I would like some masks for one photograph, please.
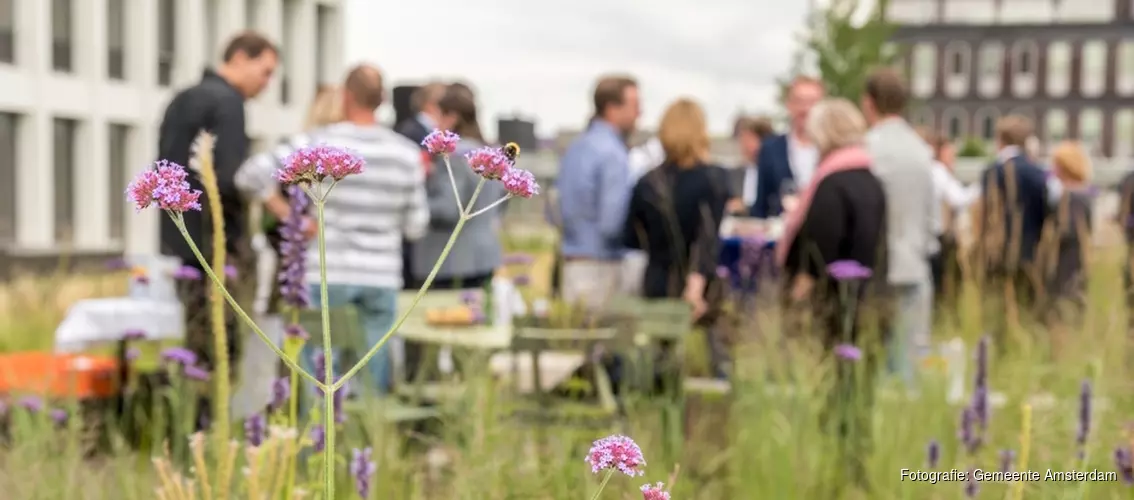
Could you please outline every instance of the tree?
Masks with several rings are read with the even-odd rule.
[[[890,42],[895,26],[885,20],[885,13],[889,0],[874,0],[866,13],[866,18],[859,23],[865,0],[830,0],[830,5],[821,11],[812,13],[808,22],[808,31],[801,39],[801,46],[796,61],[787,78],[780,80],[781,92],[786,95],[787,86],[796,75],[805,74],[803,61],[810,57],[813,62],[818,76],[825,85],[829,96],[846,98],[856,103],[861,96],[867,74],[875,67],[893,65],[899,56],[896,47]]]

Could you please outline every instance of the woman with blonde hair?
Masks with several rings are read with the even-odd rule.
[[[691,99],[679,99],[668,107],[661,120],[658,136],[664,155],[662,164],[645,174],[632,189],[623,241],[628,248],[645,251],[647,259],[641,290],[646,298],[682,298],[691,304],[699,324],[708,327],[710,350],[715,375],[721,378],[727,377],[727,353],[723,345],[723,335],[715,326],[715,314],[710,314],[711,290],[718,290],[720,283],[716,276],[719,251],[719,229],[730,194],[727,171],[709,162],[710,141],[704,111]]]
[[[1060,200],[1056,206],[1053,217],[1048,218],[1047,239],[1042,249],[1045,275],[1044,290],[1052,304],[1043,309],[1049,313],[1048,323],[1076,322],[1086,305],[1086,294],[1087,276],[1086,263],[1092,228],[1092,214],[1093,194],[1089,184],[1092,174],[1091,160],[1081,143],[1066,141],[1056,147],[1052,155],[1052,171],[1062,187]]]

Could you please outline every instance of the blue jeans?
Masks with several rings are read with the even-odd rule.
[[[375,345],[393,325],[396,319],[396,313],[398,290],[387,288],[328,284],[328,302],[330,307],[353,306],[357,309],[367,347]],[[369,361],[364,372],[370,376],[369,386],[376,388],[382,394],[389,392],[392,382],[392,364],[387,344]],[[315,349],[308,343],[301,356],[301,365],[322,381],[325,375],[321,372],[315,372],[313,358]],[[311,300],[313,304],[321,304],[321,295],[319,286],[311,286]],[[334,373],[341,374],[342,367],[338,365],[339,354],[336,352],[332,361]],[[355,353],[360,358],[366,351]],[[314,337],[322,332],[310,332]]]

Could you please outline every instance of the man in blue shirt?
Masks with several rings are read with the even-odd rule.
[[[623,76],[609,76],[599,79],[594,92],[594,116],[586,131],[569,146],[562,158],[556,185],[558,195],[561,232],[561,254],[564,260],[561,279],[561,295],[567,302],[580,302],[589,307],[597,307],[620,288],[620,266],[624,251],[621,243],[627,201],[632,188],[626,139],[633,130],[640,113],[638,89],[634,79]]]

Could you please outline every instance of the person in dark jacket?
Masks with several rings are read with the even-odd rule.
[[[812,111],[805,130],[821,154],[818,166],[809,184],[803,189],[798,203],[786,216],[784,233],[777,245],[777,259],[786,272],[791,307],[813,317],[819,342],[833,359],[835,374],[834,384],[828,395],[824,418],[831,434],[841,440],[842,455],[835,460],[846,468],[848,477],[865,478],[863,457],[870,440],[870,410],[873,400],[873,379],[877,358],[873,344],[860,336],[861,310],[879,305],[873,298],[881,285],[887,282],[887,197],[881,181],[872,174],[872,160],[865,147],[866,121],[853,104],[843,98],[821,102]],[[836,263],[871,272],[852,275],[837,273]]]
[[[423,152],[423,163],[427,165],[432,164],[433,157],[426,152],[422,143],[426,136],[440,126],[442,112],[439,103],[445,93],[447,86],[439,82],[432,82],[421,87],[414,92],[411,98],[411,109],[415,112],[414,116],[405,119],[395,125],[394,131],[419,145]],[[419,289],[423,281],[415,278],[412,272],[414,265],[413,256],[415,252],[413,241],[404,241],[402,251],[403,269],[403,289]]]
[[[818,159],[818,153],[803,129],[812,107],[824,97],[825,91],[822,82],[809,77],[797,77],[789,88],[785,105],[790,115],[791,129],[787,134],[774,136],[764,142],[760,148],[755,162],[758,167],[755,200],[750,209],[750,216],[758,218],[770,218],[780,216],[785,209],[785,199],[795,196],[808,185],[815,170]]]
[[[1052,330],[1054,354],[1064,351],[1068,337],[1067,328],[1078,325],[1082,319],[1087,303],[1088,258],[1092,231],[1093,193],[1088,183],[1091,175],[1090,158],[1082,146],[1074,142],[1063,142],[1052,153],[1053,172],[1062,187],[1062,194],[1049,219],[1045,236],[1046,240],[1041,246],[1044,277],[1044,294],[1048,301],[1043,309],[1046,322]]]
[[[719,254],[719,231],[726,205],[731,197],[728,172],[721,167],[707,164],[709,153],[709,140],[703,110],[691,100],[682,99],[671,105],[663,116],[658,135],[665,155],[662,165],[645,174],[632,189],[622,243],[627,247],[645,251],[648,259],[641,289],[645,298],[684,298],[693,308],[696,321],[707,329],[713,376],[724,379],[728,374],[729,355],[723,332],[717,326],[717,312],[709,310],[718,300],[710,290],[719,288],[716,273]]]
[[[1057,180],[1051,179],[1026,153],[1024,149],[1034,127],[1029,119],[1018,115],[1008,115],[997,123],[998,152],[996,161],[984,170],[981,177],[982,197],[979,202],[981,216],[977,222],[977,266],[983,271],[986,307],[991,314],[994,335],[1001,353],[1005,352],[1009,319],[1013,315],[1033,312],[1042,281],[1041,271],[1034,264],[1044,225],[1054,203],[1061,198],[1061,188]]]
[[[255,97],[265,89],[278,64],[278,49],[267,39],[258,33],[246,32],[235,36],[225,49],[222,64],[215,69],[207,69],[199,83],[179,92],[167,106],[159,132],[159,158],[190,166],[192,144],[202,130],[215,136],[214,163],[221,200],[228,254],[239,275],[242,267],[246,276],[253,276],[247,249],[245,223],[246,207],[235,181],[235,174],[248,155],[249,142],[245,129],[244,100]],[[203,367],[212,369],[213,361],[208,294],[212,284],[204,280],[184,282],[180,291],[186,314],[186,346],[196,353]],[[211,258],[211,224],[206,196],[200,200],[204,210],[184,212],[185,229],[207,260]],[[161,217],[161,253],[179,258],[186,265],[200,268],[198,261],[175,224],[168,217]],[[230,310],[228,317],[229,353],[232,361],[239,359],[239,344],[235,333],[238,329]],[[199,174],[190,168],[189,182],[192,189],[203,189]]]

